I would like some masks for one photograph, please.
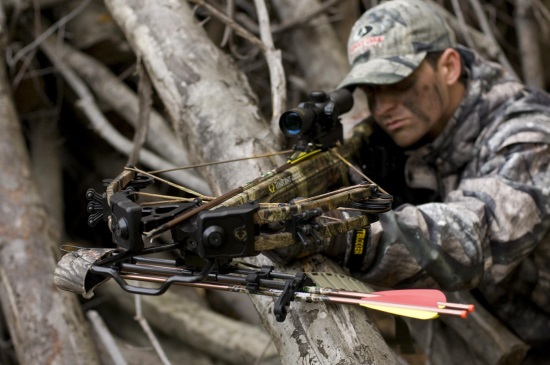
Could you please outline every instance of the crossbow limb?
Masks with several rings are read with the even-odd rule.
[[[291,274],[275,272],[271,266],[255,267],[234,261],[239,258],[254,256],[262,252],[297,245],[311,249],[336,235],[367,227],[378,219],[377,215],[391,209],[392,197],[370,181],[327,193],[327,189],[346,173],[347,167],[344,162],[353,149],[353,143],[330,148],[325,146],[335,144],[334,135],[341,134],[341,126],[334,117],[335,107],[344,103],[325,95],[315,94],[311,105],[303,105],[296,113],[314,109],[315,121],[323,123],[324,127],[311,127],[312,131],[303,134],[287,163],[219,197],[211,199],[198,198],[153,205],[139,205],[140,191],[152,183],[154,177],[130,166],[108,184],[104,193],[100,194],[91,189],[87,191],[89,217],[88,224],[92,226],[103,220],[108,224],[116,249],[80,249],[66,254],[57,265],[54,277],[56,285],[61,289],[78,293],[88,298],[96,287],[109,278],[114,279],[121,288],[134,294],[161,295],[173,284],[272,296],[277,297],[273,312],[279,322],[284,320],[291,300],[315,302],[322,301],[359,305],[424,319],[443,314],[466,316],[472,307],[447,303],[441,292],[427,294],[411,305],[379,293],[372,293],[358,282],[348,277],[338,277],[339,283],[325,287],[327,277],[336,278],[335,274],[302,273]],[[332,220],[324,214],[335,209],[347,211],[342,219]],[[170,243],[157,245],[155,241],[165,232],[169,232]],[[158,283],[154,288],[131,284],[134,280]],[[158,253],[170,253],[171,259],[156,257]],[[289,126],[295,128],[295,120],[291,119]]]

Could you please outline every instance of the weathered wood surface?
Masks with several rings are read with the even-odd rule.
[[[0,303],[8,325],[20,365],[57,364],[61,365],[84,364],[98,364],[96,351],[90,339],[80,306],[74,295],[60,291],[53,285],[52,276],[58,254],[60,243],[55,240],[60,235],[53,231],[50,219],[43,206],[48,203],[40,198],[36,185],[37,178],[32,175],[29,157],[22,134],[21,126],[12,102],[11,93],[5,72],[3,57],[0,63],[0,145],[0,212]]]
[[[291,54],[296,57],[296,61],[304,71],[303,77],[307,88],[306,92],[315,90],[332,91],[344,77],[349,69],[347,61],[345,43],[341,42],[327,15],[322,14],[294,30],[288,35]],[[290,22],[299,18],[313,9],[321,6],[321,1],[315,0],[302,0],[298,2],[290,0],[273,0],[273,6],[280,19],[284,22]]]
[[[203,303],[199,303],[189,296],[188,288],[179,288],[175,287],[161,296],[141,296],[144,317],[149,319],[156,331],[172,338],[193,349],[198,354],[207,355],[214,359],[237,365],[244,364],[254,364],[257,359],[262,358],[267,361],[277,356],[277,351],[270,341],[269,335],[260,327],[229,318],[214,312],[206,307]],[[121,307],[131,314],[134,309],[134,300],[133,295],[121,291],[115,283],[111,281],[97,289],[99,295],[107,295]]]

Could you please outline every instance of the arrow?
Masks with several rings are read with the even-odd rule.
[[[422,289],[413,289],[393,290],[368,293],[364,293],[312,286],[308,286],[294,293],[294,300],[306,302],[323,302],[360,305],[372,309],[386,312],[397,315],[426,320],[436,318],[441,314],[452,315],[466,318],[469,312],[473,312],[474,306],[467,304],[447,303],[445,295],[440,290]],[[200,287],[210,289],[277,297],[282,295],[282,290],[274,289],[262,289],[251,291],[241,285],[230,285],[222,283],[203,282],[193,283],[176,282],[177,285]],[[125,279],[164,283],[167,278],[130,274],[124,274],[120,276]]]
[[[430,319],[435,318],[440,314],[445,314],[459,316],[465,319],[468,313],[474,311],[474,306],[469,304],[448,303],[443,292],[431,289],[413,289],[393,290],[368,293],[355,292],[329,288],[309,287],[305,287],[303,290],[309,293],[325,295],[337,299],[332,300],[340,303],[357,304],[373,309],[383,311],[397,315],[421,319]]]

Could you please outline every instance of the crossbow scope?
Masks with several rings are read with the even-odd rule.
[[[317,91],[310,93],[308,100],[299,104],[297,108],[290,109],[282,114],[279,120],[279,125],[282,132],[286,135],[290,137],[298,138],[297,149],[304,149],[308,144],[321,145],[323,149],[333,147],[337,141],[343,141],[343,128],[340,122],[340,116],[350,110],[353,105],[353,97],[351,92],[346,89],[339,89],[328,94],[321,91]]]

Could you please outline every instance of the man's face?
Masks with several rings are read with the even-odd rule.
[[[396,84],[386,85],[363,85],[359,86],[367,95],[370,112],[378,124],[394,141],[399,147],[406,148],[411,147],[420,141],[427,142],[432,140],[440,134],[455,109],[451,109],[448,86],[443,79],[428,61],[424,60],[422,64],[409,76]]]

